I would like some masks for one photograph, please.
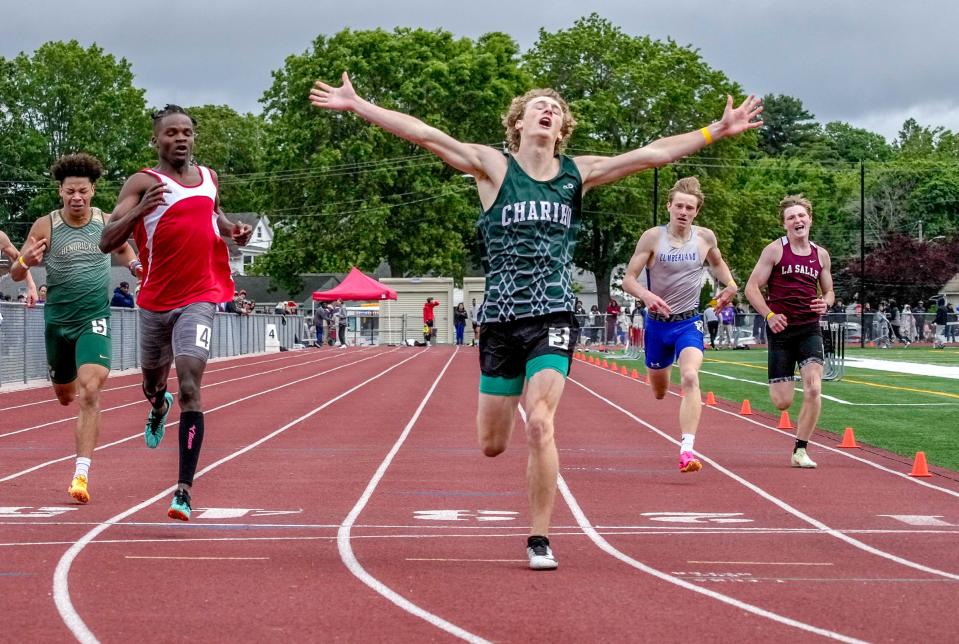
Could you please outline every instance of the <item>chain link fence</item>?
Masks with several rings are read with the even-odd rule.
[[[44,334],[43,306],[29,308],[19,303],[0,303],[0,386],[12,383],[25,383],[31,380],[48,379]],[[287,349],[309,342],[305,320],[300,316],[265,314],[242,315],[219,313],[215,316],[211,358],[221,358],[266,351],[267,325],[275,326],[280,347]],[[113,308],[111,312],[112,369],[118,371],[139,367],[139,317],[135,309]]]

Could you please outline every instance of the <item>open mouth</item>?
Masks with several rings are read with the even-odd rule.
[[[550,117],[546,116],[543,116],[539,121],[539,125],[543,127],[547,128],[551,127],[552,121]]]

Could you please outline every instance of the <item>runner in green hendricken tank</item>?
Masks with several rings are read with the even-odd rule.
[[[514,99],[504,120],[509,151],[506,155],[489,146],[463,143],[409,115],[381,108],[357,96],[346,72],[338,88],[317,80],[309,101],[318,108],[353,112],[368,122],[431,151],[450,166],[475,177],[483,212],[478,224],[484,242],[485,300],[479,313],[481,375],[477,422],[480,446],[487,456],[497,456],[507,447],[524,385],[528,455],[527,471],[531,529],[526,545],[530,568],[540,570],[557,568],[548,538],[559,469],[553,419],[563,391],[579,329],[575,319],[570,270],[579,226],[582,195],[588,190],[646,169],[661,166],[697,151],[713,141],[760,126],[761,102],[751,95],[736,109],[730,96],[721,119],[699,130],[658,140],[646,146],[614,157],[562,155],[562,149],[576,124],[567,105],[553,89],[536,89]]]
[[[110,371],[112,352],[110,329],[110,295],[109,288],[111,257],[99,251],[100,236],[109,215],[91,206],[96,182],[103,173],[103,166],[95,157],[81,153],[61,157],[50,169],[58,184],[63,206],[35,221],[11,273],[15,280],[25,279],[29,267],[45,263],[48,290],[44,310],[46,351],[50,377],[56,396],[62,405],[68,405],[75,399],[79,400],[78,424],[75,431],[76,467],[68,492],[80,504],[91,500],[88,488],[90,462],[97,442],[100,426],[99,396]],[[139,262],[132,248],[125,244],[114,253],[136,276],[139,269]]]

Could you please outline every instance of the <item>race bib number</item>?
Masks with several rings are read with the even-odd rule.
[[[210,348],[211,336],[212,332],[211,328],[207,326],[198,324],[196,328],[196,346],[200,347],[209,352]]]
[[[570,328],[568,327],[553,327],[549,329],[549,346],[568,350],[571,343]]]
[[[98,319],[91,322],[92,328],[92,332],[99,335],[106,336],[108,331],[107,319]]]

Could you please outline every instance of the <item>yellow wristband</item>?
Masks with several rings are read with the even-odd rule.
[[[738,291],[738,285],[732,280],[726,284],[727,289],[729,287],[731,287],[736,288]]]
[[[707,127],[700,128],[700,132],[703,136],[705,140],[707,145],[712,144],[713,140],[712,136]]]
[[[771,317],[775,316],[777,314],[776,313],[770,310],[768,314],[764,317],[767,321],[771,319]]]
[[[23,255],[19,255],[17,260],[18,262],[23,268],[28,269],[30,268],[28,264],[24,261]]]

